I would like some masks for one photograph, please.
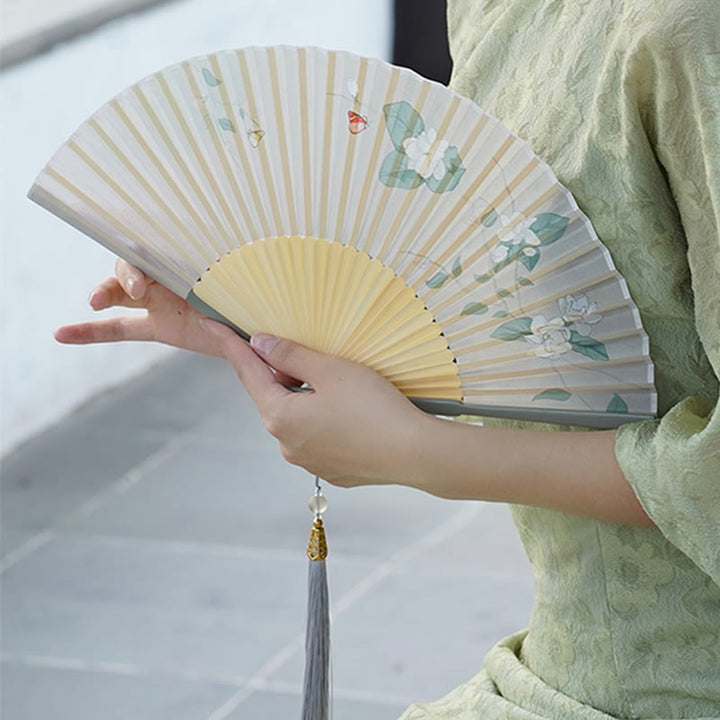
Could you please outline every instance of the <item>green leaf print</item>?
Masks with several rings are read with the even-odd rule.
[[[529,229],[537,236],[543,246],[551,244],[558,240],[564,234],[569,222],[569,218],[552,213],[540,213],[537,217]]]
[[[540,400],[544,400],[567,401],[573,394],[564,389],[560,388],[551,388],[538,394],[533,397],[533,401]]]
[[[220,128],[223,130],[231,132],[236,132],[236,128],[230,119],[225,117],[217,119],[217,122]]]
[[[426,283],[427,286],[434,289],[441,287],[448,279],[450,277],[445,271],[440,271],[432,276]]]
[[[421,116],[414,109],[410,104],[404,101],[400,101],[383,106],[383,110],[386,122],[386,128],[393,144],[396,150],[403,151],[403,143],[408,139],[419,135],[424,131],[425,126]]]
[[[486,313],[489,307],[480,302],[471,302],[466,305],[461,312],[462,316],[474,315],[478,315]]]
[[[485,283],[491,280],[493,276],[492,274],[486,273],[484,274],[478,275],[476,274],[474,275],[475,281],[481,284]]]
[[[522,286],[531,286],[535,284],[529,279],[530,278],[525,277],[522,277],[518,278],[517,283]]]
[[[503,298],[512,297],[512,293],[506,289],[502,288],[497,291],[497,297],[499,298]]]
[[[452,269],[452,273],[453,277],[457,278],[462,272],[462,266],[460,257],[458,257],[453,264]]]
[[[221,79],[215,77],[211,71],[203,67],[202,72],[203,77],[206,84],[212,87],[216,87],[223,83]]]
[[[540,258],[540,252],[538,251],[529,256],[521,252],[515,255],[517,258],[530,273],[533,270],[537,264]]]
[[[498,214],[494,208],[481,217],[481,224],[486,227],[492,227],[498,219]]]
[[[393,151],[384,160],[379,171],[379,181],[390,187],[397,187],[405,189],[414,189],[423,183],[423,179],[421,175],[415,171],[408,169],[408,160],[407,155],[403,152],[397,151]]]
[[[587,357],[594,360],[608,360],[609,358],[604,344],[588,336],[583,336],[573,329],[570,335],[569,342],[572,346],[574,351]]]
[[[495,318],[499,318],[506,317],[509,315],[508,311],[504,310],[500,310],[496,312],[495,312],[492,317]]]
[[[502,324],[490,335],[494,338],[509,341],[517,340],[527,335],[532,335],[531,327],[532,318],[528,317],[517,318]]]
[[[614,394],[607,407],[606,412],[613,413],[628,414],[628,405],[620,395]]]

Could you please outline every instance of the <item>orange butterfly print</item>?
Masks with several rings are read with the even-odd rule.
[[[367,128],[367,118],[353,111],[348,111],[348,120],[350,133],[356,135],[363,131]]]

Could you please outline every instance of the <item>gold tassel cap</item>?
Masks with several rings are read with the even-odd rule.
[[[307,549],[307,554],[310,560],[316,561],[323,560],[327,557],[328,551],[326,537],[323,525],[321,518],[316,517],[313,523]]]

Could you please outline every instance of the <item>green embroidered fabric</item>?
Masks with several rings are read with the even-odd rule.
[[[409,707],[401,720],[569,720],[720,718],[720,410],[716,410],[720,369],[720,3],[708,0],[451,0],[448,15],[451,46],[455,67],[452,86],[523,137],[577,199],[625,277],[649,335],[659,397],[660,420],[624,426],[617,435],[616,458],[657,529],[625,527],[528,507],[513,507],[514,518],[533,567],[537,595],[528,630],[504,640],[490,651],[480,674],[440,701]]]

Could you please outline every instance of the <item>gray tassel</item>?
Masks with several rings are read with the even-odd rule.
[[[329,696],[330,692],[329,669],[330,636],[329,631],[329,602],[325,556],[327,551],[322,521],[317,517],[314,522],[308,553],[310,557],[308,579],[308,608],[305,649],[306,658],[302,720],[329,720]],[[313,557],[311,551],[314,536],[320,536],[325,555]]]

